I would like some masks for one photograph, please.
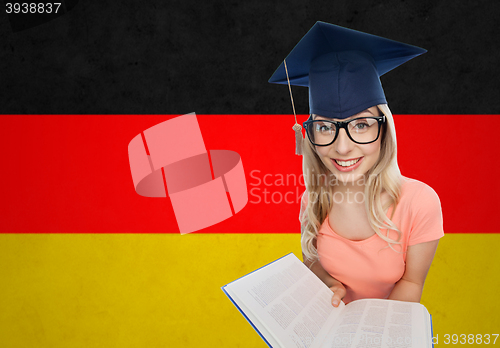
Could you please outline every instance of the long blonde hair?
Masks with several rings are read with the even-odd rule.
[[[394,244],[400,244],[401,233],[397,227],[387,216],[387,210],[392,204],[394,212],[401,193],[401,174],[397,162],[397,150],[396,135],[392,113],[386,104],[379,104],[378,108],[387,117],[382,130],[380,156],[374,166],[366,173],[365,194],[365,207],[370,225],[378,236],[389,243],[390,248]],[[303,169],[307,195],[307,205],[301,217],[301,244],[304,255],[311,260],[319,259],[315,243],[319,228],[331,210],[334,185],[329,184],[328,178],[334,177],[330,170],[325,166],[316,153],[314,145],[306,138],[303,144]],[[384,190],[390,198],[383,206],[381,200],[381,194]],[[389,238],[389,230],[397,231],[398,236],[396,240]],[[387,229],[387,235],[382,234],[379,229]]]

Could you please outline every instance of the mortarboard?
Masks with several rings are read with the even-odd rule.
[[[287,74],[291,85],[309,87],[309,99],[310,113],[332,118],[345,119],[375,105],[387,103],[380,81],[380,76],[411,59],[427,51],[425,49],[350,29],[323,22],[318,21],[305,35],[289,54],[283,62],[269,79],[269,83],[287,84]]]

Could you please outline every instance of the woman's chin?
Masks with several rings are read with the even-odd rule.
[[[344,173],[336,171],[338,172],[334,173],[335,176],[339,185],[355,185],[364,186],[365,182],[365,179],[363,174],[357,173]]]

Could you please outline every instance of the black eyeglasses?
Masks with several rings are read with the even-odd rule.
[[[361,117],[346,121],[336,121],[323,119],[317,120],[311,119],[316,115],[311,115],[310,118],[302,124],[306,130],[307,135],[312,144],[316,146],[327,146],[332,144],[337,139],[340,128],[343,128],[350,139],[354,142],[360,144],[368,144],[374,142],[379,138],[381,126],[386,120],[385,116]]]

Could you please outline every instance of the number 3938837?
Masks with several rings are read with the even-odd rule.
[[[496,344],[499,334],[445,334],[442,342],[445,344],[477,344],[492,344],[492,345]],[[438,335],[435,336],[437,337],[433,337],[433,343],[438,344]]]
[[[22,3],[6,3],[5,10],[7,14],[44,14],[58,13],[61,7],[61,3],[39,2],[24,2]]]

